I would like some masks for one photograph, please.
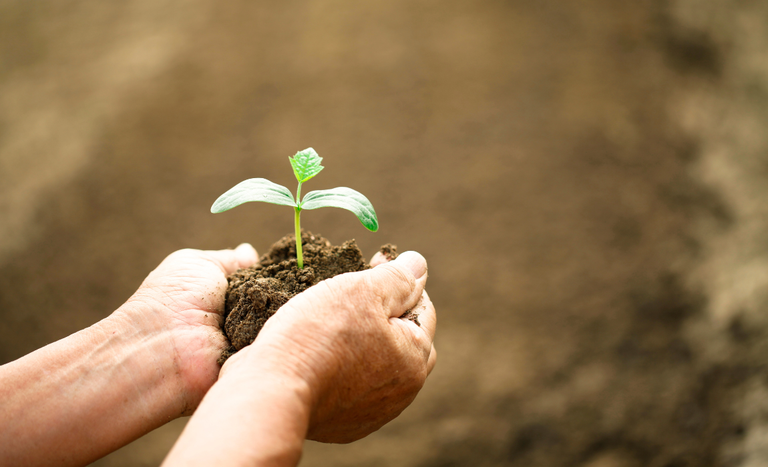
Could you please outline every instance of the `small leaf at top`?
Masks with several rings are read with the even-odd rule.
[[[378,230],[378,222],[376,214],[372,205],[368,199],[360,193],[352,189],[345,187],[339,187],[334,189],[313,191],[306,194],[299,207],[303,210],[310,210],[325,207],[335,207],[349,210],[355,214],[363,225],[369,230],[374,232]]]
[[[297,152],[293,157],[289,157],[295,176],[300,183],[308,180],[315,176],[324,168],[321,164],[322,158],[318,155],[314,149],[310,147],[302,151]]]
[[[257,201],[281,205],[296,206],[293,196],[289,190],[285,187],[274,183],[263,178],[253,178],[241,182],[223,194],[216,200],[211,208],[211,213],[220,213],[226,211],[246,202],[253,202]]]

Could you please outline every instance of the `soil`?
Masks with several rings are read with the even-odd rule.
[[[350,213],[335,209],[308,211],[306,222],[337,245],[354,234],[367,259],[386,238],[405,242],[429,261],[428,292],[437,309],[437,365],[417,399],[402,415],[375,434],[346,446],[307,443],[301,467],[551,467],[675,467],[768,465],[768,217],[768,66],[767,2],[759,0],[559,1],[379,1],[339,2],[231,1],[26,2],[0,1],[0,361],[4,364],[101,320],[124,302],[166,255],[181,248],[222,249],[250,240],[261,252],[293,227],[282,208],[256,204],[213,216],[208,209],[217,196],[246,177],[262,177],[290,186],[295,182],[286,157],[308,146],[317,149],[327,167],[308,189],[348,186],[364,193],[376,207],[382,229],[369,236]],[[94,464],[98,467],[159,466],[186,422],[178,419]]]
[[[361,271],[370,268],[354,239],[346,241],[340,246],[334,246],[325,238],[307,231],[302,231],[302,243],[304,266],[301,270],[297,268],[295,235],[286,235],[273,245],[267,254],[254,266],[239,270],[228,278],[229,284],[226,297],[224,332],[230,344],[219,360],[220,365],[233,354],[254,341],[267,320],[277,312],[280,307],[293,297],[321,281],[343,273]],[[381,247],[381,251],[389,261],[397,257],[396,245],[388,244]],[[408,312],[407,317],[416,319]]]

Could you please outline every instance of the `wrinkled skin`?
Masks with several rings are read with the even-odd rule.
[[[257,261],[256,251],[248,244],[233,250],[212,251],[182,250],[171,254],[152,272],[127,302],[108,317],[83,330],[0,367],[1,437],[14,442],[0,443],[0,465],[85,465],[183,414],[195,412],[165,463],[169,465],[242,465],[297,466],[305,437],[328,442],[349,442],[369,434],[399,414],[412,401],[436,361],[432,342],[435,325],[435,310],[423,290],[426,279],[426,261],[416,253],[406,253],[387,265],[378,257],[375,269],[342,275],[322,283],[293,298],[268,322],[257,341],[229,359],[220,372],[216,362],[226,342],[220,328],[228,275]],[[415,306],[421,313],[422,326],[398,317]]]
[[[376,266],[370,270],[344,274],[325,281],[294,297],[267,323],[254,343],[229,359],[222,370],[222,375],[243,368],[251,358],[271,361],[286,377],[301,380],[309,389],[310,418],[307,438],[323,442],[346,443],[365,437],[397,416],[412,402],[435,364],[436,356],[433,344],[436,322],[435,309],[424,289],[427,279],[426,262],[419,253],[407,252],[388,264],[379,254],[371,263]],[[412,321],[398,318],[414,307],[419,314],[420,326]]]
[[[171,254],[153,271],[147,277],[136,292],[113,316],[132,323],[146,333],[150,331],[167,334],[172,347],[166,355],[173,358],[174,376],[179,378],[181,403],[187,416],[195,409],[206,392],[217,379],[220,369],[217,361],[227,342],[220,329],[223,323],[224,299],[227,288],[227,276],[240,268],[251,266],[259,259],[256,252],[250,244],[244,244],[233,250],[205,251],[189,249],[180,250]]]

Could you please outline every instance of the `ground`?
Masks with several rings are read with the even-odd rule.
[[[601,466],[768,466],[768,287],[765,198],[768,193],[768,31],[768,5],[756,0],[583,1],[326,1],[192,2],[136,0],[96,5],[79,0],[47,5],[13,0],[0,4],[0,220],[0,364],[100,320],[126,299],[163,256],[182,247],[224,248],[248,241],[262,251],[292,229],[292,216],[279,207],[255,204],[215,216],[207,211],[217,196],[245,177],[263,177],[285,185],[293,183],[287,156],[312,145],[324,158],[325,171],[310,182],[313,190],[347,185],[364,193],[376,207],[382,229],[369,234],[349,212],[329,209],[306,213],[302,225],[338,244],[352,237],[369,257],[385,242],[420,251],[430,263],[428,290],[438,309],[438,366],[420,395],[399,419],[363,441],[345,447],[308,443],[302,466]],[[94,465],[158,465],[183,425],[183,419],[155,432]]]

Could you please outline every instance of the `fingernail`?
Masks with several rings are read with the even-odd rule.
[[[419,253],[412,251],[408,251],[399,255],[395,261],[400,262],[407,266],[411,271],[416,279],[418,279],[425,275],[427,271],[427,264],[425,258]]]

